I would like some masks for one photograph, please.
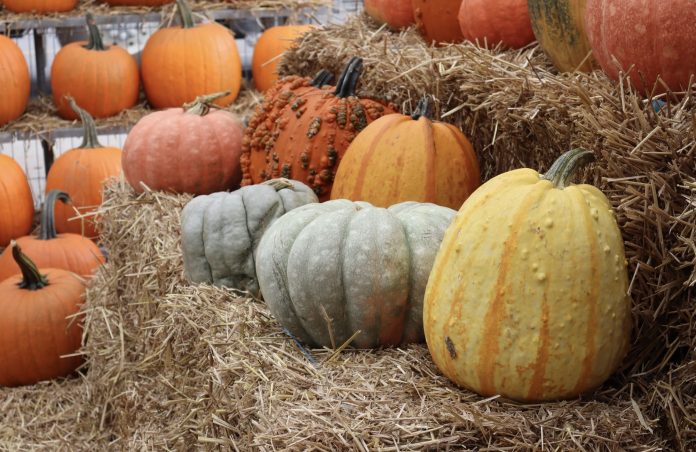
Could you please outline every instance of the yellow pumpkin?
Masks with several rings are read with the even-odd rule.
[[[495,177],[480,187],[464,204],[446,232],[427,285],[424,304],[424,329],[429,350],[438,368],[455,383],[485,396],[497,395],[528,402],[571,398],[600,386],[617,368],[629,347],[631,326],[627,271],[623,242],[611,205],[600,190],[590,185],[566,185],[570,175],[593,153],[575,149],[561,156],[543,177],[532,169],[518,169]]]

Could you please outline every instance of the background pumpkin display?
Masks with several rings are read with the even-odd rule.
[[[379,23],[385,23],[393,29],[401,29],[409,26],[415,23],[413,7],[411,0],[364,0],[364,6],[365,12],[373,19]]]
[[[181,229],[184,269],[187,280],[196,283],[205,282],[247,291],[256,296],[260,295],[255,266],[255,252],[263,234],[271,224],[287,212],[302,205],[319,202],[312,189],[300,182],[281,179],[275,179],[261,184],[243,187],[231,193],[221,192],[195,198],[186,205],[181,213],[182,223]]]
[[[274,317],[295,336],[310,346],[338,347],[359,331],[352,344],[359,348],[370,348],[423,341],[422,312],[423,294],[432,263],[443,235],[455,212],[445,207],[411,202],[398,204],[387,209],[373,207],[369,203],[333,200],[319,204],[309,204],[290,211],[276,221],[263,236],[257,250],[256,270],[262,294]]]
[[[529,15],[527,0],[462,0],[458,13],[458,20],[462,35],[467,40],[491,47],[500,44],[508,48],[521,48],[535,40]]]
[[[72,10],[77,6],[78,0],[2,0],[1,4],[9,11],[20,13],[27,13],[31,12],[36,13],[40,13],[63,12]]]
[[[7,246],[11,240],[28,234],[31,230],[34,214],[34,205],[31,190],[25,174],[19,164],[12,157],[0,154],[0,247]]]
[[[459,42],[463,40],[463,36],[457,18],[461,0],[412,0],[412,7],[416,26],[419,32],[428,43],[438,43]]]
[[[20,48],[9,38],[0,34],[0,86],[3,87],[2,96],[3,98],[0,104],[0,126],[16,119],[24,113],[30,96],[30,77],[28,65]]]
[[[269,89],[277,81],[278,77],[276,70],[279,58],[285,50],[293,45],[293,41],[314,27],[310,25],[285,25],[283,26],[277,26],[266,29],[259,38],[254,47],[252,62],[252,73],[254,84],[257,90],[263,92]]]

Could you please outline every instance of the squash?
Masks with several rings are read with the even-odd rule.
[[[215,92],[230,91],[226,96],[218,98],[215,103],[220,106],[227,106],[235,100],[239,92],[242,78],[242,66],[235,39],[231,30],[215,22],[195,25],[191,11],[185,0],[176,0],[182,23],[182,27],[171,27],[160,29],[149,38],[143,49],[141,59],[141,72],[145,93],[150,104],[157,109],[179,107],[188,102],[194,101],[196,97]]]
[[[349,146],[338,168],[331,193],[331,199],[350,199],[356,201],[366,201],[376,206],[385,207],[405,201],[428,202],[457,209],[480,184],[480,172],[477,160],[471,144],[461,131],[453,125],[431,120],[430,99],[426,96],[421,100],[411,116],[396,113],[381,117],[366,127]]]
[[[457,17],[461,0],[412,0],[412,6],[416,25],[419,32],[427,43],[436,43],[461,42],[463,38]]]
[[[64,12],[72,10],[77,6],[78,0],[3,0],[1,2],[8,11],[19,13],[41,13]]]
[[[54,221],[54,207],[57,200],[67,204],[71,200],[67,193],[57,190],[52,190],[47,195],[41,215],[40,231],[38,236],[26,236],[18,238],[16,242],[27,253],[35,257],[34,262],[39,268],[58,268],[73,272],[86,278],[91,276],[94,271],[106,261],[99,248],[90,240],[80,235],[68,233],[62,234],[57,234]],[[14,260],[10,248],[6,248],[0,256],[0,281],[20,272],[20,268]]]
[[[8,245],[12,239],[29,234],[33,223],[34,215],[34,204],[30,186],[22,168],[13,158],[0,153],[0,248]]]
[[[528,10],[527,0],[462,0],[458,15],[458,19],[462,34],[467,40],[491,47],[500,44],[507,48],[521,48],[535,40]]]
[[[518,401],[531,402],[571,398],[597,387],[617,369],[629,347],[631,323],[627,269],[622,238],[610,203],[601,191],[590,185],[568,185],[569,176],[593,153],[574,149],[561,156],[543,177],[531,169],[519,169],[499,175],[482,185],[464,204],[446,233],[427,285],[424,306],[424,326],[428,348],[437,367],[452,381],[485,396],[499,394]]]
[[[150,189],[181,193],[206,194],[238,187],[241,177],[239,161],[243,129],[242,121],[233,113],[218,109],[213,110],[215,100],[225,96],[227,92],[198,97],[194,102],[179,108],[153,112],[139,120],[129,133],[124,144],[122,163],[126,179],[136,192],[144,192],[143,182]]]
[[[2,97],[2,101],[0,104],[0,126],[8,123],[18,118],[24,113],[30,97],[30,75],[28,66],[24,56],[18,45],[12,40],[0,34],[0,84],[3,88]]]
[[[686,90],[696,74],[696,45],[694,45],[694,35],[696,31],[696,6],[693,0],[672,0],[667,3],[659,0],[640,1],[636,0],[587,0],[585,20],[588,38],[595,58],[605,73],[614,80],[618,80],[620,67],[624,72],[630,70],[630,84],[641,93],[650,93],[654,88],[656,93],[664,92],[666,87],[661,83],[656,85],[658,78],[672,91]]]
[[[85,291],[85,284],[73,273],[59,269],[39,269],[21,250],[14,240],[11,246],[12,255],[21,269],[21,274],[0,282],[0,386],[16,386],[33,384],[45,380],[67,376],[75,371],[84,359],[79,355],[74,355],[81,345],[82,330],[81,319],[73,317],[78,314]]]
[[[99,31],[91,14],[87,14],[87,24],[89,32],[89,42],[81,41],[71,43],[62,48],[56,55],[52,65],[51,74],[52,95],[59,115],[66,119],[75,119],[79,116],[71,108],[65,97],[71,95],[80,106],[94,117],[101,118],[112,116],[135,105],[139,95],[139,71],[135,59],[125,50],[115,45],[109,46],[104,45]]]
[[[364,0],[364,7],[365,11],[372,19],[381,24],[385,23],[391,28],[397,30],[405,28],[415,23],[413,7],[411,0]]]
[[[591,50],[585,28],[585,18],[586,0],[559,0],[555,1],[539,0],[528,0],[528,9],[534,34],[541,47],[550,58],[557,69],[562,72],[571,72],[575,70],[590,72],[596,64],[591,54]]]
[[[220,192],[194,198],[182,210],[181,218],[182,224],[181,229],[184,269],[187,280],[194,283],[210,283],[221,286],[226,286],[250,292],[253,296],[258,296],[259,290],[256,274],[254,254],[262,235],[271,224],[287,212],[302,205],[319,202],[317,197],[310,188],[300,182],[283,179],[276,179],[260,184],[243,187],[233,192]]]
[[[351,344],[361,349],[423,342],[422,309],[423,294],[430,270],[444,233],[455,213],[452,209],[434,205],[411,202],[397,204],[386,209],[374,207],[368,203],[343,200],[332,200],[321,204],[308,204],[286,213],[268,228],[257,248],[256,270],[262,294],[273,316],[292,334],[310,346],[337,347],[355,336]]]
[[[288,49],[294,45],[294,41],[314,28],[312,25],[285,25],[272,27],[265,30],[258,39],[254,47],[252,61],[252,75],[255,87],[259,91],[264,92],[274,85],[278,79],[277,68],[279,61],[279,57]]]

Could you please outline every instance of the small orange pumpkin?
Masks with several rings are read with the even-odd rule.
[[[257,42],[254,48],[252,62],[252,75],[256,89],[263,92],[269,89],[278,79],[277,68],[279,61],[279,57],[294,44],[294,40],[298,39],[302,35],[314,28],[310,25],[283,25],[269,28],[262,33]]]
[[[59,12],[64,12],[72,10],[77,6],[78,0],[3,0],[2,2],[6,9],[10,11],[19,13],[26,12],[42,13]]]
[[[9,38],[0,34],[0,87],[2,87],[2,102],[0,102],[0,126],[1,126],[20,117],[25,111],[30,95],[30,76],[28,66],[24,56],[21,50],[17,44]]]
[[[7,246],[12,239],[26,235],[31,231],[34,215],[34,205],[31,190],[27,179],[20,165],[12,157],[0,154],[0,246]]]
[[[462,34],[466,40],[477,42],[481,45],[495,46],[500,43],[507,48],[520,48],[534,41],[535,39],[529,14],[527,0],[462,0],[458,14],[458,19]]]

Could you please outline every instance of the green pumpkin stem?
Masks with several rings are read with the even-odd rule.
[[[352,96],[355,96],[356,89],[363,67],[363,59],[358,57],[352,57],[342,73],[337,83],[334,95],[340,98],[344,98]]]
[[[261,184],[269,185],[277,191],[284,189],[290,189],[294,188],[294,184],[288,179],[284,178],[278,178],[272,179],[264,182]]]
[[[97,148],[104,147],[99,143],[96,129],[96,125],[92,116],[86,111],[79,107],[71,96],[66,96],[70,106],[80,117],[83,124],[84,133],[83,134],[83,141],[79,148],[83,149],[88,148]]]
[[[424,95],[419,101],[416,107],[413,111],[411,116],[413,120],[417,120],[421,117],[425,117],[427,119],[432,119],[432,104],[430,96]]]
[[[15,261],[19,267],[22,273],[22,279],[18,286],[22,289],[33,290],[37,290],[41,289],[49,284],[47,277],[41,274],[33,261],[22,252],[21,249],[15,240],[12,240],[11,244],[12,254]]]
[[[183,105],[186,113],[194,114],[200,116],[204,116],[209,113],[211,108],[221,108],[212,102],[218,99],[230,95],[231,91],[224,91],[207,95],[199,96],[192,102]]]
[[[194,23],[192,12],[189,5],[187,4],[185,0],[176,0],[177,7],[179,14],[180,19],[181,17],[182,27],[185,29],[194,28],[195,24]]]
[[[332,73],[325,69],[321,69],[315,76],[310,83],[311,86],[318,88],[320,88],[332,82],[334,77]]]
[[[89,50],[104,51],[108,48],[104,46],[102,38],[99,30],[91,13],[87,13],[86,18],[86,23],[88,28],[89,36],[89,40],[87,45],[83,46],[85,49]]]
[[[552,182],[555,188],[562,189],[568,186],[570,180],[577,171],[581,167],[594,160],[594,152],[580,148],[569,151],[563,154],[558,158],[547,172],[541,177]]]
[[[57,238],[57,233],[55,225],[55,217],[54,213],[56,201],[59,200],[67,205],[72,200],[66,192],[59,190],[51,190],[46,197],[40,219],[40,225],[39,240],[51,240]]]

